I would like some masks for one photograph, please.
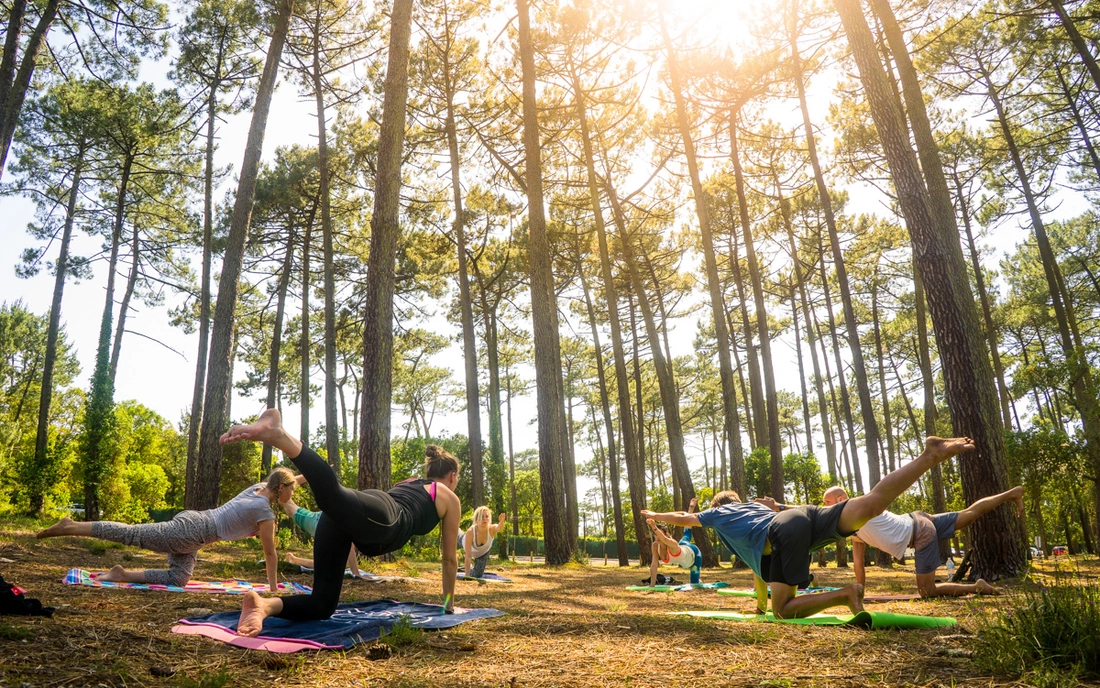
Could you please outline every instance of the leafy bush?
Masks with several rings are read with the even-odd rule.
[[[389,631],[382,634],[379,640],[393,649],[399,649],[399,648],[420,643],[423,640],[424,630],[412,626],[408,616],[401,616]]]
[[[1074,676],[1100,678],[1100,585],[1073,585],[1062,583],[1054,586],[1044,586],[1016,595],[1011,605],[1003,605],[1004,613],[980,633],[974,659],[983,668],[1005,674],[1020,675],[1029,672],[1047,675],[1053,670],[1066,670]]]

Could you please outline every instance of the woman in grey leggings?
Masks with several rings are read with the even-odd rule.
[[[196,563],[198,550],[204,546],[222,540],[239,540],[259,534],[265,555],[269,590],[277,591],[277,557],[275,545],[276,519],[272,507],[276,502],[283,503],[290,499],[295,489],[304,480],[285,467],[275,469],[265,482],[248,487],[228,502],[215,509],[200,511],[182,511],[167,523],[127,524],[106,521],[76,522],[67,517],[36,535],[38,539],[63,536],[89,536],[168,554],[168,570],[127,570],[119,564],[97,578],[106,581],[149,583],[182,587],[190,580]]]

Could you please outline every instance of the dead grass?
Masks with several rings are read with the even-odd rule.
[[[72,566],[103,570],[126,559],[126,566],[163,566],[162,556],[128,548],[91,551],[86,539],[68,538],[38,542],[26,528],[0,532],[0,555],[16,562],[1,565],[4,576],[59,610],[52,619],[5,617],[0,635],[0,686],[271,686],[586,686],[831,686],[898,685],[941,686],[1012,686],[1026,683],[981,674],[969,659],[970,640],[985,614],[997,614],[999,599],[922,601],[874,605],[872,609],[957,617],[959,627],[902,632],[718,622],[666,615],[670,611],[717,608],[748,611],[755,601],[703,591],[669,594],[629,593],[623,588],[643,578],[641,569],[571,565],[557,569],[519,564],[490,567],[515,579],[514,585],[458,583],[458,606],[494,607],[508,613],[504,617],[471,623],[394,648],[391,657],[372,661],[370,648],[281,656],[245,651],[200,638],[172,635],[168,629],[191,608],[233,611],[241,604],[236,596],[100,590],[61,586],[62,573]],[[438,564],[401,561],[372,569],[376,574],[415,568],[426,580],[376,584],[347,580],[344,601],[384,598],[440,602]],[[212,579],[228,576],[263,579],[252,547],[220,544],[203,551],[195,578]],[[909,592],[914,584],[911,567],[869,571],[870,588],[876,593]],[[1100,576],[1097,560],[1058,561],[1057,568],[1081,576]],[[704,580],[725,580],[738,587],[751,587],[749,573],[705,570]],[[852,582],[851,570],[815,569],[818,586]],[[1035,574],[1055,575],[1055,563],[1049,560],[1036,567]],[[309,584],[311,577],[282,569],[289,579]]]

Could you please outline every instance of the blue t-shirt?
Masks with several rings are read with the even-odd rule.
[[[752,569],[756,575],[760,576],[761,561],[765,547],[770,524],[777,514],[766,506],[755,502],[729,504],[702,511],[698,515],[701,525],[713,528],[723,543]]]

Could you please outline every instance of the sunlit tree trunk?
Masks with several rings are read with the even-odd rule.
[[[277,294],[276,311],[269,356],[269,367],[266,402],[267,408],[275,408],[280,373],[279,369],[286,299],[293,262],[294,229],[290,226],[286,249],[276,289]],[[272,445],[264,444],[262,450],[262,472],[266,475],[272,470]]]

